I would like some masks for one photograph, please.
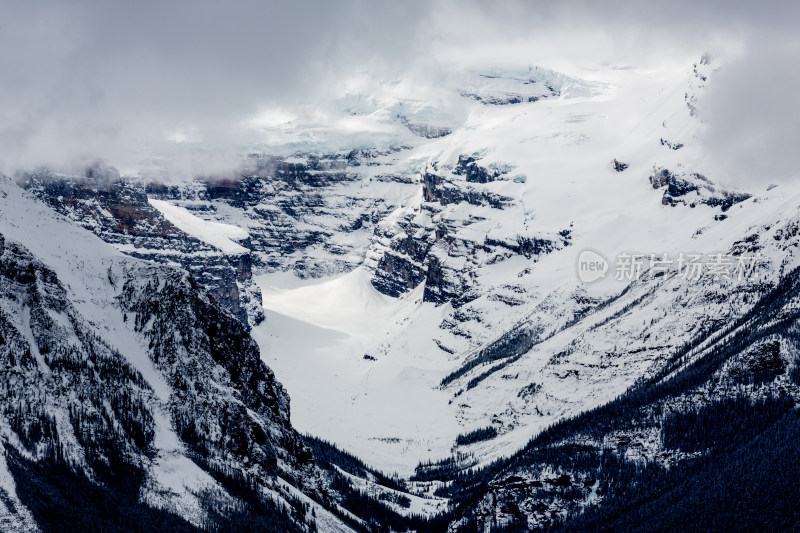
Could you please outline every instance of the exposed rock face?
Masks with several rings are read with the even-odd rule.
[[[372,281],[373,286],[384,294],[397,297],[409,291],[424,281],[428,274],[424,264],[431,246],[430,234],[423,238],[414,238],[415,230],[413,220],[406,219],[397,223],[401,231],[392,242],[392,248],[382,255],[375,270]]]
[[[465,187],[456,184],[452,179],[433,172],[426,171],[422,177],[424,199],[428,202],[437,202],[442,205],[455,204],[465,202],[477,206],[487,205],[494,208],[501,209],[513,199],[489,191],[472,186]],[[465,168],[462,172],[465,176],[469,183],[471,178],[476,183],[482,184],[493,181],[485,171],[481,172],[478,167],[471,167],[467,173]]]
[[[490,188],[498,181],[509,181],[509,169],[479,165],[480,156],[461,154],[453,167],[434,163],[422,172],[422,202],[395,219],[392,224],[379,226],[372,253],[378,256],[372,282],[377,289],[387,295],[398,296],[424,282],[423,300],[440,304],[449,302],[459,307],[477,298],[480,294],[477,271],[488,263],[501,261],[511,255],[520,255],[532,260],[568,245],[571,239],[570,230],[564,230],[556,234],[501,234],[496,237],[485,235],[478,239],[470,227],[487,221],[490,212],[503,210],[515,204],[515,199],[495,192]],[[471,213],[465,220],[463,212],[456,213],[450,209],[464,203],[487,210],[486,216]],[[448,173],[441,170],[453,169]]]
[[[479,159],[477,156],[462,155],[459,156],[457,165],[453,172],[455,175],[463,175],[468,183],[487,183],[493,181],[507,172],[495,169],[488,169],[477,164]]]
[[[684,145],[683,144],[679,142],[675,142],[667,140],[666,140],[662,138],[660,140],[661,145],[666,147],[672,150],[677,150],[682,149]]]
[[[176,429],[182,438],[199,453],[213,456],[218,460],[243,461],[247,458],[264,468],[264,475],[274,475],[279,472],[294,476],[295,470],[311,463],[311,458],[289,421],[289,398],[271,370],[262,363],[258,347],[240,322],[219,312],[194,281],[178,271],[151,267],[144,271],[138,266],[126,268],[118,300],[121,309],[132,317],[134,330],[144,336],[151,348],[151,357],[156,367],[165,377],[173,392],[170,403]],[[230,397],[218,393],[226,388]]]
[[[66,291],[55,273],[37,260],[23,246],[9,242],[0,255],[0,387],[3,395],[2,412],[5,463],[10,449],[31,456],[38,460],[70,463],[91,477],[109,483],[135,483],[153,457],[153,443],[156,429],[150,406],[153,401],[153,392],[139,372],[92,330],[67,299]],[[34,520],[23,506],[15,518],[21,531]],[[12,501],[2,515],[12,514],[15,506]]]
[[[662,205],[676,206],[680,204],[694,207],[700,203],[714,207],[721,207],[721,211],[727,211],[731,206],[751,198],[750,194],[733,191],[724,190],[713,184],[705,177],[698,173],[686,173],[676,174],[665,168],[656,170],[649,179],[654,189],[664,188],[662,200]]]
[[[181,186],[147,185],[148,195],[185,207],[200,217],[231,223],[248,229],[251,239],[245,244],[252,252],[253,267],[268,272],[291,270],[302,279],[350,271],[362,262],[374,224],[395,207],[368,184],[380,182],[401,189],[414,187],[408,180],[395,175],[382,175],[379,170],[394,153],[355,152],[323,156],[305,155],[287,159],[260,155],[251,155],[244,168],[234,178],[223,181],[208,179]]]
[[[452,129],[444,126],[438,126],[415,122],[410,121],[406,116],[400,116],[399,118],[402,124],[404,125],[414,134],[424,138],[431,139],[443,137],[452,133]]]
[[[254,268],[261,272],[291,270],[302,278],[346,272],[361,264],[372,239],[374,286],[387,295],[398,296],[425,282],[424,300],[442,303],[453,301],[457,306],[474,299],[475,268],[498,254],[518,254],[531,259],[569,244],[568,233],[519,235],[480,238],[460,236],[460,228],[484,219],[477,215],[465,220],[451,216],[445,208],[463,203],[499,211],[515,203],[511,197],[493,191],[494,183],[510,181],[508,168],[480,165],[480,156],[462,154],[453,166],[433,164],[421,174],[423,203],[420,209],[408,209],[389,226],[377,224],[398,207],[380,194],[381,187],[366,187],[364,182],[411,192],[419,188],[411,178],[381,172],[384,165],[391,164],[393,151],[282,158],[253,154],[239,172],[227,177],[199,180],[179,185],[140,182],[111,175],[99,180],[97,171],[88,169],[85,176],[64,176],[41,170],[19,178],[25,187],[59,211],[129,255],[165,263],[177,263],[187,270],[243,323],[257,324],[262,318],[259,293],[251,279]],[[247,230],[249,238],[238,242],[249,251],[229,254],[178,229],[148,202],[148,197],[166,201],[185,208],[201,219],[229,223]]]
[[[260,359],[259,350],[241,323],[225,312],[185,272],[134,261],[109,264],[106,279],[108,294],[117,293],[115,309],[106,311],[107,324],[89,321],[71,302],[71,296],[57,275],[17,242],[4,245],[0,254],[0,388],[5,399],[2,405],[5,444],[36,460],[66,465],[84,475],[120,489],[144,482],[163,459],[164,434],[174,429],[197,463],[220,482],[221,495],[234,479],[253,479],[266,487],[279,475],[313,496],[320,487],[312,456],[289,422],[289,396]],[[138,336],[149,361],[131,362],[133,344],[124,355],[105,339],[120,323],[109,317],[121,314],[131,333]],[[157,504],[169,504],[158,497],[151,496]],[[156,369],[156,376],[147,371],[149,365]],[[155,474],[151,483],[162,483]]]
[[[406,520],[390,507],[381,507],[376,496],[365,496],[354,503],[349,496],[357,485],[326,459],[323,470],[291,423],[288,393],[261,359],[261,351],[245,327],[185,270],[123,255],[0,177],[0,427],[0,468],[3,474],[0,523],[14,531],[109,528],[144,528],[155,523],[168,530],[349,531],[376,518],[361,506],[367,501],[391,520]],[[360,465],[353,474],[391,486],[374,486],[379,492],[406,491],[402,483]],[[424,520],[409,517],[406,529],[419,529]]]
[[[229,176],[173,185],[122,178],[110,170],[103,173],[91,166],[82,176],[64,175],[42,170],[19,176],[17,181],[56,210],[129,255],[163,263],[177,263],[189,272],[244,324],[256,324],[263,320],[260,292],[252,281],[253,268],[263,272],[291,270],[301,278],[316,277],[350,271],[363,261],[374,225],[396,206],[381,195],[381,188],[370,188],[363,183],[383,184],[397,191],[416,187],[410,178],[392,173],[383,174],[380,169],[393,159],[394,150],[384,152],[352,152],[345,154],[299,156],[288,159],[254,154],[250,156],[241,170]],[[178,229],[148,202],[148,197],[166,201],[185,208],[201,219],[227,222],[248,230],[249,238],[238,242],[247,250],[239,253],[225,252]]]
[[[96,170],[89,168],[84,176],[64,176],[43,170],[20,176],[19,180],[22,185],[56,210],[129,255],[163,263],[177,263],[189,272],[235,316],[244,324],[256,324],[263,320],[260,293],[252,282],[252,258],[248,253],[227,254],[183,232],[172,224],[157,210],[148,203],[145,188],[136,181],[119,179],[117,174],[108,179],[98,179]]]

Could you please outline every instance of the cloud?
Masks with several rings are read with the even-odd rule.
[[[236,147],[242,121],[265,105],[311,98],[325,91],[320,84],[358,60],[361,51],[370,50],[368,59],[412,57],[413,33],[400,33],[412,26],[402,8],[376,9],[369,3],[356,1],[303,3],[286,1],[166,2],[147,0],[140,2],[5,2],[0,5],[0,67],[4,81],[0,86],[0,166],[66,162],[75,157],[101,156],[115,161],[135,163],[142,153],[167,147],[159,145],[180,131],[190,131],[214,148]],[[410,13],[424,13],[423,4],[406,3]],[[409,54],[398,54],[397,47],[407,45]],[[384,62],[389,69],[394,61]]]
[[[741,110],[739,87],[721,85],[741,83],[752,67],[764,75],[786,76],[780,85],[758,80],[772,103],[792,100],[791,70],[797,50],[771,50],[769,57],[759,51],[772,46],[773,35],[790,36],[797,24],[799,8],[791,2],[701,2],[682,0],[652,4],[632,1],[497,2],[461,0],[382,2],[359,0],[324,1],[254,0],[177,2],[148,0],[137,2],[76,0],[72,2],[44,0],[36,2],[2,2],[0,11],[0,170],[43,164],[60,165],[103,156],[124,170],[140,170],[144,160],[175,160],[177,171],[195,172],[199,160],[229,161],[223,154],[238,152],[251,141],[253,118],[291,116],[295,107],[339,98],[358,90],[386,95],[404,91],[412,98],[440,98],[443,70],[505,63],[559,65],[688,63],[711,46],[746,43],[745,63],[720,74],[719,100],[702,112],[709,123],[708,145],[720,159],[727,146],[744,142],[749,127],[758,127],[763,134],[774,120],[778,139],[794,139],[787,112],[782,117],[775,106],[742,114],[741,134],[735,139],[725,109]],[[778,165],[773,173],[785,172],[788,165]],[[770,67],[759,68],[758,56]]]
[[[741,185],[770,183],[800,178],[800,99],[797,94],[800,83],[800,72],[795,67],[800,61],[800,39],[792,33],[772,34],[766,40],[747,47],[739,57],[733,59],[717,71],[699,103],[700,117],[707,125],[700,139],[710,164],[717,168],[723,180]]]

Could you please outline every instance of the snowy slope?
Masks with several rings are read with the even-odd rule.
[[[245,239],[249,236],[242,228],[217,222],[206,221],[195,216],[186,209],[160,200],[150,199],[149,202],[157,209],[173,224],[186,233],[203,241],[228,254],[244,254],[248,252],[247,248],[240,245],[236,242]]]
[[[302,431],[324,437],[388,472],[411,473],[419,462],[464,452],[466,465],[511,454],[549,424],[612,400],[637,380],[656,371],[666,355],[704,329],[739,316],[797,260],[780,236],[788,234],[800,201],[797,183],[767,189],[768,179],[744,192],[725,186],[726,177],[707,165],[697,139],[703,128],[700,96],[720,66],[705,56],[695,64],[669,65],[657,68],[569,67],[562,72],[541,66],[449,73],[436,94],[418,93],[409,79],[386,88],[357,83],[348,94],[289,113],[263,117],[264,155],[249,155],[238,177],[145,187],[151,203],[188,235],[231,254],[248,251],[267,320],[252,330],[263,357],[293,397],[292,422]],[[755,279],[682,279],[672,273],[632,280],[614,280],[618,254],[696,254],[763,254]],[[612,262],[604,280],[585,285],[577,277],[577,261],[583,250],[591,250]],[[491,425],[498,436],[457,447],[457,436]]]
[[[554,424],[615,400],[638,383],[677,375],[735,333],[724,329],[746,315],[800,263],[800,182],[768,187],[769,177],[743,191],[726,186],[726,176],[706,163],[698,138],[703,130],[701,96],[719,66],[705,56],[695,64],[650,69],[521,67],[448,74],[436,95],[416,93],[410,79],[385,88],[368,87],[260,124],[266,139],[233,176],[164,184],[123,177],[102,185],[84,176],[31,175],[24,183],[29,195],[5,178],[0,183],[0,233],[14,265],[0,289],[0,315],[25,358],[19,365],[31,386],[15,387],[35,409],[0,421],[3,444],[36,461],[48,453],[47,439],[29,443],[38,412],[48,412],[69,458],[91,476],[100,472],[73,413],[80,408],[55,382],[93,383],[84,364],[66,378],[41,339],[46,336],[83,362],[113,363],[114,376],[122,385],[87,394],[81,406],[144,471],[140,500],[199,524],[210,518],[207,494],[230,512],[239,504],[229,490],[232,479],[301,517],[289,520],[303,529],[312,508],[321,531],[364,527],[372,517],[360,515],[337,483],[384,500],[396,520],[443,511],[447,501],[433,494],[437,467],[417,465],[452,458],[457,468],[479,467],[513,454]],[[334,461],[319,469],[297,432],[321,437],[388,474],[417,475],[417,494],[378,484],[371,474],[356,475]],[[669,401],[669,407],[725,396],[761,345],[730,361],[706,384]],[[625,457],[665,462],[685,458],[661,445],[656,425],[635,433],[608,433],[594,447],[632,438],[638,445]],[[723,257],[744,270],[728,276],[709,270],[688,280],[673,262],[665,269],[650,268],[650,255],[674,259],[699,253],[706,262]],[[18,513],[3,499],[0,519],[19,528],[32,524],[5,453],[0,456],[0,484]],[[103,402],[117,388],[129,392],[137,423],[152,431],[145,447],[124,431],[128,419]],[[607,261],[605,276],[589,284],[580,279],[580,263],[588,250],[592,260]],[[561,471],[539,462],[523,472],[527,484],[557,479]],[[476,515],[509,519],[492,494],[481,499]],[[574,506],[601,499],[588,474],[573,479],[586,484]],[[642,256],[640,277],[625,277],[623,260]],[[500,486],[507,501],[516,501],[516,480]],[[766,387],[797,392],[784,376]],[[563,512],[560,499],[547,512]],[[673,359],[689,345],[685,359]]]
[[[259,359],[257,347],[241,324],[224,310],[183,271],[125,256],[87,231],[73,225],[4,177],[0,177],[0,255],[3,259],[0,280],[4,404],[0,430],[4,448],[2,480],[6,496],[1,519],[30,525],[29,500],[21,500],[15,487],[26,477],[25,492],[30,495],[29,482],[47,484],[30,472],[45,464],[44,476],[56,474],[66,467],[85,483],[98,483],[96,492],[107,489],[123,495],[123,508],[140,505],[139,519],[160,508],[192,525],[224,524],[243,504],[240,490],[254,491],[252,497],[265,499],[260,511],[248,510],[267,522],[304,531],[315,519],[304,515],[310,506],[294,495],[298,492],[330,505],[319,492],[324,483],[309,451],[289,423],[289,401],[284,389]],[[320,508],[321,520],[345,532],[348,528]],[[261,480],[249,488],[235,485],[238,476]],[[13,476],[9,477],[9,462],[14,462]],[[281,478],[292,480],[292,489]]]
[[[193,492],[216,485],[213,479],[186,457],[186,451],[170,426],[166,405],[171,392],[164,379],[155,368],[142,341],[123,318],[123,312],[113,303],[117,295],[114,285],[109,282],[109,277],[120,271],[127,258],[90,234],[63,222],[45,205],[28,198],[6,178],[2,178],[2,193],[3,208],[0,212],[0,231],[8,241],[24,242],[31,252],[54,271],[66,288],[69,301],[74,303],[75,309],[91,328],[100,333],[110,349],[118,351],[133,368],[141,374],[154,394],[156,459],[153,464],[153,487],[161,496],[151,502],[160,505],[178,505],[185,508],[191,521],[199,521],[203,516]],[[60,433],[65,436],[73,432],[68,426],[59,425]]]
[[[620,253],[723,253],[763,225],[775,228],[800,202],[794,185],[748,191],[756,196],[729,209],[703,204],[703,192],[691,193],[697,206],[665,204],[649,178],[664,167],[682,175],[697,171],[717,183],[725,179],[703,165],[702,151],[692,142],[702,126],[689,102],[705,84],[691,68],[657,70],[594,70],[574,74],[593,90],[570,92],[531,103],[472,106],[463,127],[404,152],[397,166],[448,175],[460,188],[509,198],[503,209],[460,201],[445,204],[421,196],[381,221],[362,268],[340,277],[298,282],[274,273],[256,279],[263,292],[269,335],[255,332],[266,358],[296,398],[293,420],[299,428],[328,438],[387,471],[409,472],[419,461],[449,456],[459,434],[492,424],[500,436],[464,449],[483,461],[510,454],[551,423],[613,399],[641,377],[654,370],[663,356],[715,319],[723,321],[748,309],[740,289],[753,283],[705,279],[693,284],[677,279],[641,281],[618,298],[630,283],[613,279],[614,266],[604,281],[586,286],[577,279],[576,264],[580,251],[591,248],[611,260]],[[479,295],[460,307],[422,302],[425,280],[397,299],[387,299],[363,282],[364,273],[377,269],[397,239],[440,232],[448,239],[431,238],[428,256],[437,254],[448,267],[469,281],[460,288]],[[442,388],[439,382],[504,334],[521,325],[533,329],[540,340],[518,359],[470,387],[468,382],[490,368],[484,363]],[[531,257],[495,246],[485,247],[487,239],[514,244],[521,238],[547,238],[568,229],[570,243],[550,253]],[[482,167],[499,170],[499,178],[487,183],[465,183],[463,175],[449,174],[463,153],[475,156]],[[786,250],[766,246],[759,283],[773,284],[785,267]],[[707,294],[730,293],[730,299],[716,302]],[[613,168],[614,159],[628,165],[621,173]],[[711,66],[699,63],[703,76],[711,76]],[[412,225],[397,229],[403,219],[413,219]],[[633,317],[625,308],[638,307]]]

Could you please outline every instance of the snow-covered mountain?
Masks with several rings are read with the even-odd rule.
[[[702,143],[702,94],[718,66],[705,56],[695,64],[657,70],[610,67],[559,72],[548,68],[491,69],[450,76],[436,99],[352,93],[327,105],[328,125],[313,122],[313,112],[265,127],[273,140],[246,155],[234,173],[182,181],[119,176],[100,163],[79,174],[30,170],[4,182],[0,231],[5,237],[3,315],[9,372],[26,385],[10,385],[5,410],[6,481],[46,460],[64,463],[105,484],[121,463],[144,479],[134,500],[174,513],[191,525],[224,524],[252,502],[237,489],[270,495],[292,527],[421,529],[446,527],[456,530],[549,526],[555,518],[581,519],[583,509],[618,509],[633,464],[682,469],[715,445],[677,443],[674,424],[690,425],[707,406],[768,412],[764,428],[778,420],[798,397],[794,329],[800,187],[755,180],[747,190],[735,188],[705,160]],[[20,510],[30,506],[10,481],[4,488]],[[8,518],[32,526],[36,511],[13,512]],[[231,510],[221,518],[211,512],[209,500]],[[615,410],[636,414],[634,425]]]
[[[34,530],[31,513],[41,518],[30,498],[40,488],[71,482],[68,468],[75,470],[85,483],[97,482],[110,493],[96,502],[102,517],[111,498],[119,498],[125,510],[170,520],[173,528],[225,523],[243,511],[243,493],[264,494],[264,509],[255,511],[252,523],[303,523],[309,507],[291,491],[319,492],[322,487],[309,450],[289,422],[289,398],[270,370],[260,361],[257,345],[247,336],[245,327],[204,292],[185,271],[125,256],[90,234],[69,223],[4,179],[1,194],[2,289],[3,421],[4,521]],[[59,502],[67,515],[78,511],[83,494],[76,488],[78,500]],[[89,516],[82,527],[97,527]],[[122,523],[133,518],[122,513]],[[52,468],[42,473],[40,464]]]

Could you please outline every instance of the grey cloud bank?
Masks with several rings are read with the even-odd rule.
[[[800,100],[797,96],[800,85],[800,74],[795,66],[800,64],[800,42],[794,37],[763,43],[747,50],[738,58],[719,70],[700,103],[701,117],[706,123],[706,130],[700,139],[712,163],[733,183],[741,185],[752,183],[762,184],[800,178]]]
[[[327,2],[241,1],[221,3],[203,0],[198,2],[4,2],[0,8],[0,140],[0,168],[7,172],[19,166],[67,164],[77,158],[102,157],[124,168],[134,168],[147,154],[163,152],[186,158],[169,139],[177,135],[200,139],[205,147],[219,153],[235,152],[245,141],[245,120],[267,107],[285,107],[332,97],[345,89],[356,73],[365,73],[381,81],[413,75],[420,85],[436,85],[437,71],[444,67],[507,62],[537,63],[559,59],[576,63],[639,64],[687,61],[712,48],[732,51],[702,105],[702,118],[709,124],[703,142],[736,182],[751,179],[770,181],[797,177],[800,105],[796,97],[800,9],[793,2],[671,2],[656,6],[640,2],[459,2]],[[215,164],[230,164],[223,156]]]

